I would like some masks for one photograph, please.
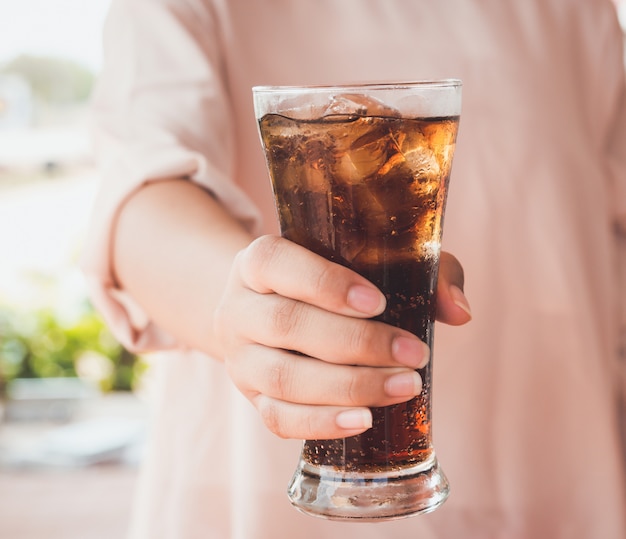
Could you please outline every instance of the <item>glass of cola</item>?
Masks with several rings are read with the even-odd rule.
[[[351,268],[378,286],[388,299],[385,312],[377,319],[412,332],[432,347],[443,218],[461,107],[461,83],[459,79],[343,86],[273,87],[253,87],[255,113],[274,193],[282,236],[328,259]],[[421,393],[409,402],[373,409],[373,427],[362,434],[344,439],[305,440],[298,465],[288,489],[288,496],[295,507],[308,514],[338,520],[372,521],[399,518],[434,510],[448,498],[449,484],[435,456],[431,438],[432,354],[430,363],[419,371],[423,381]]]

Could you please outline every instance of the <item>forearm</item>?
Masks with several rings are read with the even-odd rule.
[[[221,351],[213,333],[213,314],[225,287],[234,256],[253,239],[236,220],[225,211],[215,199],[198,185],[182,179],[173,179],[147,184],[132,195],[122,208],[116,221],[112,250],[113,258],[113,270],[119,285],[129,292],[155,322],[187,346],[198,349],[221,359]]]

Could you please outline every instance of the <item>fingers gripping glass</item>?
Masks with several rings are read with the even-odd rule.
[[[461,107],[461,83],[457,80],[331,87],[254,87],[255,110],[275,196],[282,235],[328,259],[351,268],[378,286],[387,297],[387,309],[378,319],[414,333],[432,348],[436,288],[444,211]],[[419,371],[423,382],[422,392],[409,402],[373,409],[373,427],[363,434],[339,440],[306,440],[287,494],[294,506],[307,513],[332,519],[365,521],[398,518],[433,510],[446,500],[450,488],[434,453],[431,434],[432,361]]]

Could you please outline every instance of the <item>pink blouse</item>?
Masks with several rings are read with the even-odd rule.
[[[300,538],[624,539],[626,535],[625,457],[619,427],[624,428],[625,359],[626,329],[626,90],[620,31],[611,0],[448,0],[426,1],[378,0],[113,0],[105,35],[105,66],[94,101],[95,131],[103,182],[82,261],[95,303],[124,344],[136,350],[159,350],[157,399],[150,446],[143,468],[130,535],[132,539],[273,539],[290,535]],[[463,328],[437,327],[434,354],[434,443],[452,487],[450,499],[433,514],[381,524],[344,524],[306,517],[290,507],[285,490],[299,454],[301,442],[280,440],[266,430],[251,405],[233,388],[220,363],[183,347],[152,321],[124,290],[117,289],[111,277],[109,251],[111,220],[123,200],[142,183],[182,174],[213,192],[238,219],[256,233],[277,232],[273,201],[252,109],[251,86],[259,84],[302,84],[442,78],[462,78],[464,102],[445,223],[444,246],[463,262],[474,320]]]

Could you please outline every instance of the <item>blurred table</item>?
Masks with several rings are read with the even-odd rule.
[[[96,397],[82,403],[71,421],[63,423],[26,421],[0,421],[0,539],[122,539],[126,536],[139,462],[141,458],[147,413],[146,405],[129,392]]]
[[[42,470],[0,471],[0,536],[4,539],[123,539],[127,532],[131,504],[137,472],[135,468],[111,465],[72,470]]]

